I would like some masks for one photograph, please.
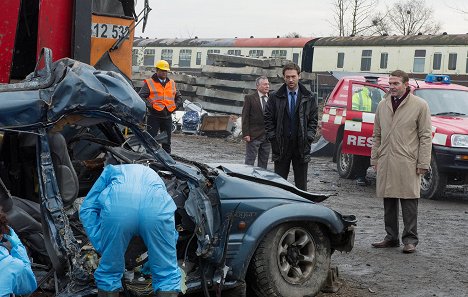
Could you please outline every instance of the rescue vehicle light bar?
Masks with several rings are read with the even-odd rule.
[[[446,75],[440,75],[428,74],[425,79],[425,82],[428,83],[438,83],[449,84],[451,83],[451,79],[450,76]]]

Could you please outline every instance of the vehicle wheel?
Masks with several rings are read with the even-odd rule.
[[[447,183],[447,175],[443,173],[439,172],[438,168],[437,163],[434,156],[432,156],[429,170],[426,174],[421,177],[421,188],[420,192],[422,198],[431,199],[443,196]]]
[[[248,277],[253,291],[260,297],[292,297],[315,296],[320,290],[327,277],[330,265],[330,244],[329,240],[318,226],[314,224],[305,224],[301,226],[296,223],[290,223],[281,225],[270,231],[262,241],[256,251],[249,267]]]
[[[343,154],[342,151],[343,140],[342,140],[339,145],[337,151],[337,170],[340,177],[350,179],[354,178],[358,169],[357,167],[356,156],[351,154]]]
[[[177,128],[177,124],[173,122],[172,121],[172,125],[171,129],[172,133],[176,132]]]

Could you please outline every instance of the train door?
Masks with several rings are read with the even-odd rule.
[[[350,81],[350,86],[348,90],[346,119],[345,124],[343,140],[342,152],[346,154],[370,156],[372,144],[373,144],[372,137],[374,123],[375,113],[378,104],[383,98],[386,92],[386,91],[383,87],[363,82],[354,81]]]

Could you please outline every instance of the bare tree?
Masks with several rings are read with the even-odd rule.
[[[388,12],[384,14],[380,12],[371,18],[372,26],[369,30],[370,34],[373,35],[389,35],[391,32],[391,27],[388,21]]]
[[[334,0],[333,4],[334,20],[332,24],[337,30],[339,36],[343,36],[363,34],[368,33],[370,29],[376,28],[373,24],[373,17],[372,15],[375,10],[379,0]]]
[[[457,12],[463,14],[467,14],[468,16],[468,7],[464,7],[448,5],[447,3],[447,7],[448,7]]]
[[[408,35],[414,35],[419,33],[426,34],[435,34],[439,32],[441,26],[439,22],[435,21],[432,8],[427,7],[425,1],[421,0],[405,0],[397,3],[390,8],[388,14],[390,22],[397,34]]]
[[[334,23],[331,24],[337,28],[338,34],[338,36],[346,36],[345,25],[345,16],[348,9],[348,5],[350,0],[334,0],[333,4],[334,8],[333,10],[334,14]]]
[[[299,33],[295,32],[290,32],[286,34],[282,37],[287,38],[298,38],[302,37]]]
[[[378,0],[350,0],[350,10],[351,14],[350,25],[350,34],[355,35],[364,33],[373,27],[372,18],[372,14],[376,9],[377,4],[378,6]]]

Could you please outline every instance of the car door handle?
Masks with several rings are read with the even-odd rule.
[[[353,118],[350,120],[358,122],[362,122],[362,118]]]

